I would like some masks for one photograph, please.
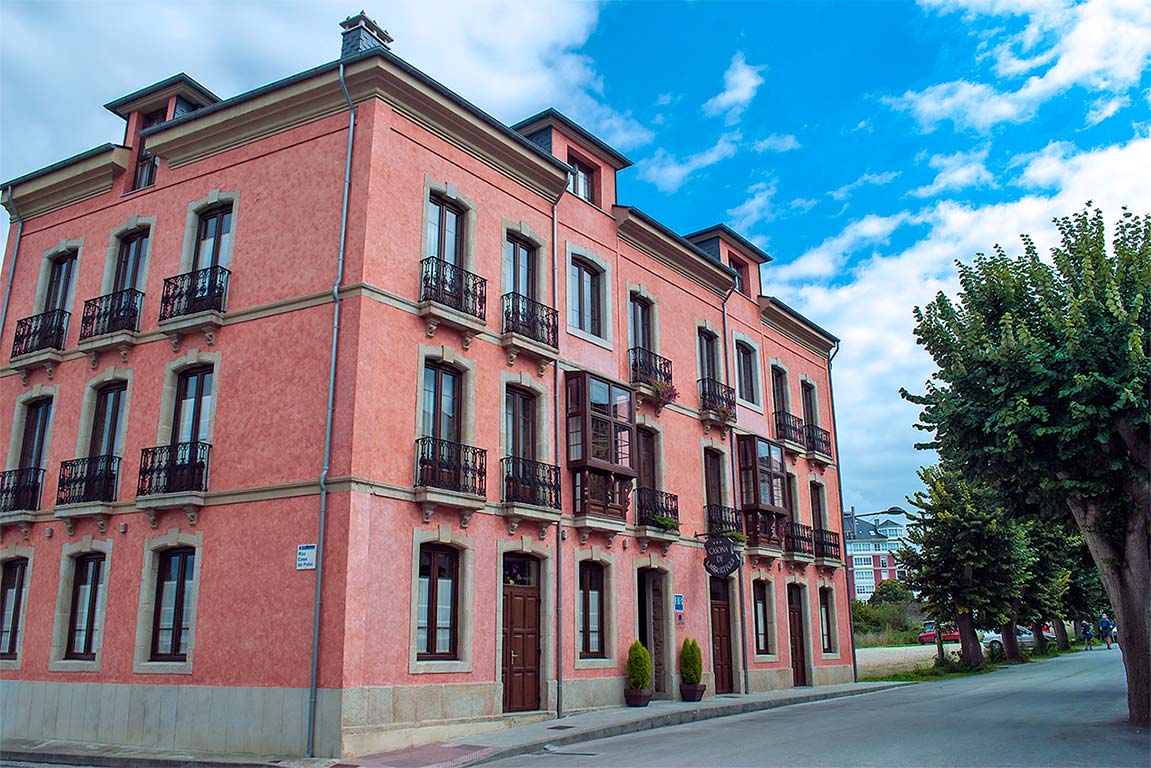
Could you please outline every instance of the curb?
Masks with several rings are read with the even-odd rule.
[[[253,755],[247,758],[227,759],[186,755],[172,756],[137,754],[123,754],[113,750],[104,753],[76,751],[41,752],[28,749],[12,749],[5,746],[0,752],[0,767],[11,761],[58,765],[89,766],[98,766],[102,768],[275,768],[334,767],[340,761],[336,758],[324,759],[290,758]]]

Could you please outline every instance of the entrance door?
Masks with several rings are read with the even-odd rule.
[[[806,670],[806,642],[804,630],[802,601],[803,593],[800,587],[793,585],[788,585],[787,591],[788,599],[788,618],[791,662],[794,686],[804,686],[808,685]]]
[[[539,710],[540,706],[540,607],[539,560],[523,555],[506,555],[503,562],[503,710],[507,712]]]
[[[711,622],[712,630],[712,657],[716,694],[732,693],[734,689],[734,674],[732,664],[732,653],[730,625],[731,618],[728,583],[723,579],[710,577]]]
[[[663,573],[650,569],[640,569],[638,573],[637,586],[639,599],[637,601],[639,612],[638,621],[640,642],[649,650],[653,666],[652,675],[652,688],[657,697],[665,696],[668,692],[667,679],[668,668],[665,612],[666,612],[664,578]]]

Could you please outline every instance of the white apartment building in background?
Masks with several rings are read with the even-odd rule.
[[[906,578],[906,567],[897,561],[896,553],[905,543],[907,520],[907,512],[898,506],[893,506],[883,511],[856,515],[853,508],[844,514],[844,526],[849,593],[857,600],[868,601],[881,581]]]

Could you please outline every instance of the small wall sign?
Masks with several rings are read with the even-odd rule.
[[[317,552],[317,546],[314,544],[302,544],[297,546],[297,551],[296,570],[312,570],[316,569]]]
[[[685,610],[684,605],[684,595],[677,593],[673,595],[674,603],[674,612],[682,612]]]

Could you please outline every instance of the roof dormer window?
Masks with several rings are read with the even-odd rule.
[[[568,163],[574,171],[569,177],[568,190],[578,197],[590,203],[595,204],[594,194],[595,168],[569,155]]]
[[[136,190],[152,186],[155,182],[159,159],[147,150],[145,138],[137,133],[137,161],[132,190]],[[144,130],[164,122],[166,118],[166,108],[144,114],[141,119],[140,131]]]

